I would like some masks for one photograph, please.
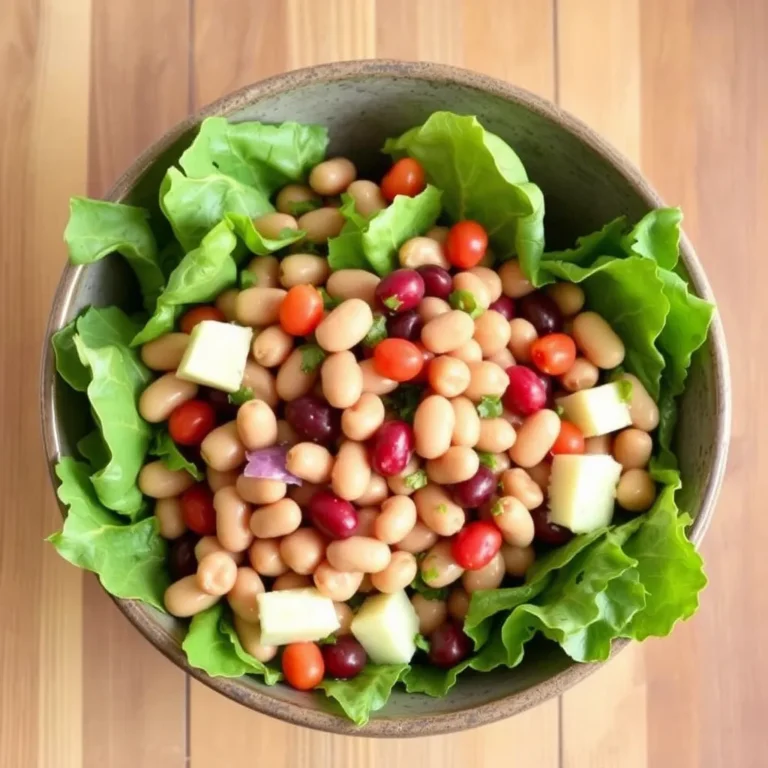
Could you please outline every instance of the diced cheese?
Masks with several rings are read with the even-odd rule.
[[[324,638],[338,629],[340,625],[332,599],[322,596],[315,588],[305,588],[257,594],[262,645],[283,645],[295,642],[316,641]]]
[[[351,632],[364,648],[372,661],[376,664],[393,664],[408,663],[416,651],[415,637],[419,629],[419,619],[404,590],[389,594],[380,594],[367,598],[352,621]]]
[[[201,322],[193,329],[190,340],[176,374],[179,378],[231,393],[237,391],[241,386],[253,331],[252,329],[233,324],[209,320]]]
[[[558,454],[553,458],[548,491],[549,501],[549,520],[576,533],[586,533],[610,524],[613,514],[616,489],[623,467],[609,455],[596,455]]]
[[[585,437],[599,436],[621,429],[631,424],[631,418],[628,404],[622,396],[622,387],[617,381],[608,384],[585,390],[557,399],[557,404],[563,411],[562,418],[575,424],[581,430]]]

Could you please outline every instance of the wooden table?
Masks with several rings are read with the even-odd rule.
[[[0,0],[0,424],[3,438],[0,468],[0,768],[155,768],[258,765],[270,768],[375,768],[402,763],[450,768],[504,764],[542,768],[743,768],[765,766],[768,665],[768,513],[768,406],[766,287],[768,283],[768,2],[760,0]],[[536,91],[584,118],[641,166],[668,201],[680,205],[718,298],[729,338],[734,380],[735,417],[728,475],[715,521],[704,546],[711,583],[699,614],[670,637],[631,648],[565,696],[509,721],[454,736],[385,742],[337,737],[294,728],[245,710],[183,676],[133,630],[101,591],[95,579],[65,564],[42,539],[60,523],[42,459],[36,390],[40,349],[48,308],[65,256],[61,240],[70,194],[102,195],[133,157],[184,116],[232,89],[280,71],[327,61],[377,56],[440,61],[480,70]]]

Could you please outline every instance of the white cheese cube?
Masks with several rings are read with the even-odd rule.
[[[316,641],[326,637],[338,629],[340,625],[332,599],[322,596],[315,588],[305,588],[257,594],[261,632],[261,644],[266,645],[283,645],[295,642]]]
[[[214,321],[202,321],[193,329],[190,340],[176,374],[179,378],[231,393],[237,391],[241,386],[253,331],[252,329],[229,323]]]
[[[609,455],[590,455],[558,454],[553,459],[548,491],[549,501],[549,520],[576,533],[587,533],[610,524],[613,514],[616,489],[623,467]]]
[[[622,397],[622,388],[619,382],[614,382],[585,390],[557,399],[557,405],[563,409],[562,417],[576,425],[586,437],[598,436],[619,430],[631,424],[631,417],[628,404]]]
[[[398,664],[410,662],[416,650],[415,637],[419,629],[419,619],[404,590],[389,594],[379,594],[366,599],[351,623],[351,632],[364,648],[372,661],[376,664]]]

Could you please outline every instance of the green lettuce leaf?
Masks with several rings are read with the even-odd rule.
[[[117,597],[141,600],[164,612],[163,594],[169,583],[166,561],[167,543],[159,535],[155,518],[151,517],[129,524],[101,504],[89,479],[90,467],[71,458],[63,458],[56,467],[56,473],[61,483],[56,493],[69,510],[62,529],[48,538],[61,556],[74,565],[96,573],[105,589]]]
[[[610,256],[622,258],[626,255],[622,245],[627,226],[627,218],[622,216],[615,219],[596,232],[577,238],[575,248],[544,253],[541,262],[562,261],[585,267],[591,266],[599,256]]]
[[[102,435],[98,429],[94,429],[79,440],[76,446],[78,452],[89,464],[92,470],[96,471],[101,469],[109,463],[110,457],[109,450],[105,444]]]
[[[540,189],[529,181],[523,165],[513,150],[497,136],[485,130],[475,117],[458,115],[448,112],[436,112],[421,126],[410,130],[396,139],[389,139],[385,144],[383,152],[399,157],[407,154],[421,163],[430,182],[443,191],[443,205],[453,220],[474,219],[486,228],[492,244],[503,258],[517,254],[526,272],[535,272],[544,247],[544,200]]]
[[[227,213],[225,217],[231,224],[234,232],[245,244],[249,251],[257,255],[264,256],[286,247],[303,239],[306,233],[302,230],[296,230],[286,229],[279,233],[279,237],[275,239],[265,238],[255,229],[252,218],[242,214],[234,213]]]
[[[70,200],[70,215],[64,237],[72,264],[90,264],[114,252],[118,252],[125,258],[137,277],[147,311],[152,311],[156,300],[165,285],[165,277],[161,268],[154,236],[148,222],[149,214],[143,209],[121,204],[89,199],[81,197],[75,197]]]
[[[211,301],[225,289],[235,284],[237,277],[237,267],[232,257],[237,241],[228,222],[222,221],[204,237],[198,248],[188,253],[170,275],[167,287],[158,299],[156,310],[145,326],[132,340],[133,347],[143,344],[173,330],[174,325],[186,305]]]
[[[233,626],[228,612],[221,602],[193,617],[182,647],[191,665],[204,671],[211,677],[239,677],[246,674],[255,674],[264,677],[264,681],[270,686],[281,680],[281,674],[276,670],[260,662],[245,651],[240,643]]]
[[[324,679],[318,686],[326,695],[337,703],[347,717],[360,727],[368,722],[371,713],[381,709],[386,703],[394,686],[409,667],[405,664],[399,665],[378,665],[368,664],[358,676],[349,680]]]
[[[150,455],[160,458],[165,466],[171,470],[185,470],[197,481],[201,481],[204,477],[203,471],[196,465],[185,457],[171,437],[167,429],[163,428],[156,432],[153,438],[149,451]]]
[[[84,393],[91,379],[89,370],[81,361],[76,349],[74,340],[77,333],[75,320],[68,324],[52,335],[51,342],[54,352],[56,370],[63,380],[73,389]]]
[[[682,219],[682,211],[678,208],[662,208],[653,210],[644,216],[638,223],[622,240],[622,245],[626,253],[638,255],[655,260],[664,270],[674,270],[679,258],[680,226]]]
[[[328,141],[327,127],[319,125],[304,125],[292,122],[275,125],[252,122],[231,123],[224,117],[211,117],[204,120],[191,146],[182,154],[179,163],[189,177],[198,178],[220,173],[258,190],[268,197],[287,183],[305,180],[312,168],[324,159]]]

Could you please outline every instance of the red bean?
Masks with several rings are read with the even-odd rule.
[[[363,669],[366,663],[367,655],[362,645],[351,635],[342,635],[336,639],[336,643],[323,645],[321,649],[327,674],[331,677],[339,679],[349,679],[358,675]]]
[[[546,407],[554,409],[554,387],[553,378],[539,370],[531,363],[525,363],[524,366],[532,371],[540,380],[546,391]]]
[[[503,397],[504,405],[510,410],[525,416],[533,414],[546,406],[547,402],[547,389],[539,376],[533,370],[521,365],[512,366],[506,370],[510,382]]]
[[[512,299],[507,296],[503,295],[489,305],[489,309],[497,311],[508,320],[512,320],[516,316],[515,305]]]
[[[375,293],[379,307],[387,314],[399,314],[416,308],[424,295],[425,289],[424,281],[421,276],[416,270],[406,269],[399,269],[389,274],[380,281],[376,288]]]
[[[561,331],[563,326],[563,317],[556,303],[548,296],[540,292],[535,292],[520,299],[518,305],[519,315],[530,322],[534,327],[540,337]]]
[[[400,338],[412,341],[419,341],[423,325],[423,321],[416,310],[412,310],[390,317],[387,322],[387,332],[389,337]]]
[[[435,297],[447,300],[453,289],[452,278],[449,272],[445,269],[439,266],[433,265],[426,265],[417,269],[417,271],[421,276],[425,286],[425,296]]]
[[[490,469],[481,465],[477,472],[472,478],[456,484],[452,488],[452,495],[455,502],[464,509],[477,508],[490,499],[496,488],[496,477]]]
[[[371,452],[371,464],[373,471],[385,477],[389,477],[399,474],[407,465],[412,455],[414,448],[414,438],[411,426],[405,422],[399,421],[390,421],[384,423],[377,431],[372,439]]]
[[[313,495],[308,504],[308,516],[314,526],[322,533],[333,539],[343,539],[354,535],[358,527],[358,513],[351,503],[326,490],[320,490]]]
[[[467,657],[472,652],[472,642],[464,633],[461,627],[453,621],[449,621],[437,628],[430,636],[430,644],[429,659],[436,666],[443,668],[451,668]]]
[[[312,395],[306,395],[295,399],[285,404],[285,419],[304,440],[326,445],[336,440],[340,433],[340,414],[326,402]]]
[[[570,530],[549,521],[547,505],[543,505],[530,512],[532,518],[534,523],[534,533],[535,539],[545,544],[553,546],[560,546],[568,542],[574,535]]]
[[[199,537],[193,533],[189,532],[179,538],[171,542],[168,551],[168,566],[172,581],[177,581],[196,572],[197,568],[197,561],[194,549]]]

